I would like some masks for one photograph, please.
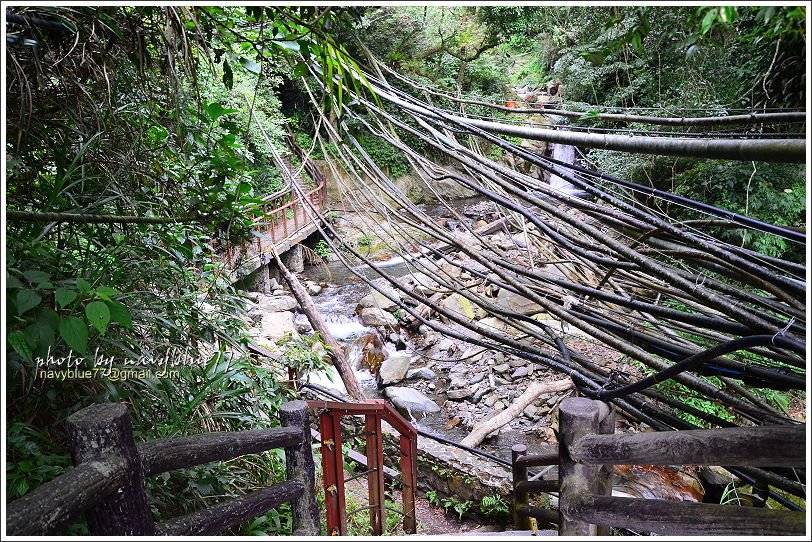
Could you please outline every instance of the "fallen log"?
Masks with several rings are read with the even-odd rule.
[[[323,319],[316,308],[308,292],[301,284],[298,279],[282,262],[275,250],[274,256],[282,278],[287,284],[312,326],[321,336],[324,342],[328,347],[328,352],[333,364],[342,380],[349,395],[356,401],[365,401],[366,399],[361,390],[358,382],[341,346],[330,333]]]
[[[477,447],[491,433],[497,430],[519,416],[526,407],[542,394],[554,392],[561,392],[573,388],[572,379],[568,378],[560,381],[534,383],[506,409],[497,415],[474,426],[470,434],[459,443],[471,447]]]

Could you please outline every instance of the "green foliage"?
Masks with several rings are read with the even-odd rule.
[[[358,142],[371,159],[393,179],[397,179],[409,172],[410,166],[402,152],[382,139],[365,131],[354,134],[354,136]]]
[[[331,255],[331,251],[328,244],[326,240],[320,239],[316,244],[313,250],[317,255],[323,259],[327,259]]]
[[[681,384],[673,380],[668,380],[661,383],[656,386],[657,390],[668,396],[678,399],[685,404],[728,421],[733,421],[734,417],[726,408],[710,400],[698,396],[693,392]],[[674,414],[685,421],[704,428],[713,428],[710,424],[690,414],[675,410]],[[720,383],[717,378],[712,377],[707,379],[719,387]]]
[[[358,246],[365,247],[369,247],[375,239],[373,237],[367,234],[366,234],[358,238],[357,242]]]
[[[804,166],[791,164],[759,164],[754,171],[753,164],[738,162],[715,161],[699,163],[691,169],[674,177],[672,182],[677,193],[770,223],[784,226],[804,227],[806,219],[806,191]],[[777,256],[800,262],[804,261],[805,255],[802,247],[781,238],[744,229],[714,231],[720,238],[771,256]]]
[[[42,484],[67,471],[71,464],[70,459],[54,442],[50,436],[23,422],[14,422],[8,426],[6,434],[6,496],[7,500],[13,500],[26,494],[29,490]]]
[[[402,527],[403,516],[396,511],[402,511],[402,502],[394,502],[387,497],[384,502],[387,509],[386,518],[386,523],[383,530],[383,536],[402,536],[404,533]],[[371,536],[373,534],[368,510],[362,510],[357,513],[348,516],[347,521],[347,532],[348,536]],[[350,512],[367,506],[368,502],[357,499],[352,492],[347,492],[345,497],[346,501],[346,510]]]
[[[458,514],[460,521],[465,513],[470,510],[474,503],[472,501],[460,500],[453,496],[446,498],[440,497],[437,492],[432,490],[427,492],[426,496],[430,503],[433,505],[444,509],[446,513],[452,510]]]
[[[330,366],[328,355],[330,347],[325,344],[317,331],[294,339],[289,336],[285,339],[281,340],[280,344],[284,346],[285,351],[281,359],[287,366],[295,368],[300,375],[303,375],[313,371],[322,371],[328,369]]]
[[[510,513],[510,503],[502,496],[497,494],[497,495],[486,496],[481,499],[480,506],[480,512],[486,517],[493,519],[503,519]]]

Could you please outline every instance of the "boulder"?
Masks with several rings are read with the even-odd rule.
[[[430,369],[426,367],[419,367],[421,368],[409,369],[404,377],[408,380],[417,379],[430,380],[434,380],[437,376],[435,372]]]
[[[480,307],[461,295],[455,293],[442,300],[440,304],[442,308],[456,315],[463,315],[469,320],[474,320],[482,317],[485,315],[485,311]]]
[[[484,395],[488,392],[488,388],[486,387],[482,387],[475,392],[471,400],[474,404],[478,403]]]
[[[316,384],[325,388],[339,392],[340,395],[346,395],[347,391],[340,376],[334,366],[330,366],[321,371],[311,371],[305,374],[302,378],[303,382]]]
[[[376,290],[373,290],[360,300],[357,306],[357,310],[361,310],[371,308],[381,309],[385,311],[394,311],[399,307],[396,303],[385,296]],[[391,296],[399,300],[400,300],[399,292],[393,289],[385,286],[381,288],[386,291]]]
[[[260,328],[260,336],[276,342],[289,333],[294,339],[299,337],[294,321],[294,316],[292,312],[286,311],[281,312],[268,312],[263,315]]]
[[[440,412],[440,408],[436,403],[420,392],[411,388],[390,386],[386,388],[383,393],[392,403],[397,409],[406,415],[416,419],[430,413]]]
[[[253,324],[257,324],[261,322],[264,313],[257,308],[253,308],[246,313],[248,317]]]
[[[428,297],[434,294],[435,290],[439,288],[439,284],[427,275],[421,272],[414,272],[408,279],[410,285],[416,293],[426,297]]]
[[[473,390],[469,387],[448,391],[446,395],[449,400],[460,400],[469,397],[473,395],[472,391]]]
[[[398,322],[394,315],[380,308],[363,308],[360,313],[360,317],[364,325],[373,327],[386,326],[397,326]]]
[[[315,296],[321,293],[322,289],[322,287],[318,284],[313,282],[309,282],[306,284],[306,288],[308,292],[311,296]]]
[[[295,310],[298,306],[298,304],[292,296],[283,295],[281,296],[276,296],[272,297],[264,296],[259,299],[258,306],[261,311],[266,312],[282,312]]]
[[[473,375],[473,377],[468,381],[468,385],[472,385],[477,384],[482,381],[485,377],[485,373],[480,373]]]
[[[406,352],[395,352],[383,361],[380,366],[377,377],[379,385],[384,386],[402,381],[406,375],[410,365],[411,359],[410,355]]]
[[[305,314],[297,314],[294,320],[294,322],[297,332],[302,333],[309,333],[313,331],[312,326],[307,318]]]
[[[495,300],[496,305],[506,311],[526,315],[531,315],[542,311],[542,307],[538,304],[518,294],[501,288]]]
[[[488,318],[483,318],[480,322],[482,326],[487,328],[491,328],[495,331],[499,331],[511,334],[516,334],[520,332],[514,327],[507,324],[503,321],[495,317],[486,317]]]

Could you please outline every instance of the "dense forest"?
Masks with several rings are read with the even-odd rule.
[[[804,137],[804,122],[726,126],[656,125],[643,121],[616,122],[611,114],[676,118],[804,112],[807,95],[806,7],[634,6],[385,6],[381,7],[11,6],[5,13],[5,150],[5,473],[7,502],[19,498],[72,467],[63,423],[69,415],[95,402],[125,402],[138,440],[276,426],[280,406],[297,394],[281,380],[279,366],[260,363],[250,356],[246,284],[234,280],[221,254],[224,246],[253,240],[269,197],[290,185],[278,162],[289,135],[316,160],[339,163],[347,171],[366,157],[396,183],[416,173],[421,163],[400,145],[443,167],[454,161],[441,148],[413,133],[431,119],[404,119],[403,109],[381,91],[411,93],[436,109],[490,122],[519,123],[514,108],[541,106],[573,113],[554,122],[579,133],[773,140]],[[790,234],[806,233],[806,165],[784,161],[711,159],[580,146],[577,161],[584,168],[771,224]],[[284,455],[268,453],[169,473],[148,479],[149,506],[157,520],[178,516],[285,478]],[[621,201],[676,223],[696,224],[705,237],[805,277],[806,244],[768,230],[741,228],[673,200],[655,200],[640,191],[626,193]],[[741,288],[746,303],[767,290],[764,321],[803,325],[804,300],[760,278],[738,283],[713,266],[708,279]],[[282,363],[303,373],[328,366],[318,334],[279,342]],[[742,392],[802,422],[806,413],[805,389],[757,387]],[[500,164],[517,167],[509,148],[447,126],[444,132],[467,148]],[[286,505],[231,531],[242,535],[291,534],[291,510]],[[743,418],[677,383],[659,389],[716,418],[739,424]],[[42,378],[40,371],[72,357],[75,364],[100,369],[89,379]],[[123,379],[109,370],[146,365],[165,374]],[[676,296],[662,305],[670,310],[705,315],[699,301],[680,303]],[[340,239],[324,238],[313,249],[325,259],[342,251]],[[414,205],[433,200],[429,189],[412,185],[405,195]],[[712,426],[694,412],[677,417],[701,427]],[[684,333],[693,343],[710,346],[721,340]],[[370,234],[353,241],[360,252],[375,244]],[[518,136],[504,136],[507,145],[534,150]],[[784,350],[780,369],[801,370]],[[646,241],[637,230],[627,235],[633,248]],[[82,520],[68,529],[66,534],[88,534]],[[341,149],[339,132],[355,142]],[[609,254],[595,249],[598,265]],[[785,313],[775,307],[785,301],[792,309]],[[745,334],[731,323],[724,332]],[[725,389],[717,375],[705,378]],[[397,140],[381,136],[391,128]]]

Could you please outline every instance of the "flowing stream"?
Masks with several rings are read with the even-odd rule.
[[[382,397],[374,376],[359,364],[364,352],[364,346],[371,342],[382,348],[385,357],[398,350],[405,350],[421,363],[420,353],[406,330],[383,336],[378,329],[364,325],[355,310],[359,302],[372,288],[338,261],[327,264],[307,267],[303,274],[307,279],[330,285],[312,299],[332,334],[343,346],[364,393],[369,399]],[[696,479],[669,467],[647,467],[628,472],[619,472],[620,478],[614,490],[622,495],[653,498],[701,500],[702,491]],[[509,460],[511,445],[518,443],[526,444],[531,449],[548,442],[536,433],[510,429],[506,425],[497,438],[484,442],[479,448]],[[450,422],[448,414],[442,410],[423,418],[410,420],[415,426],[430,433],[458,442],[468,434],[468,429]],[[418,271],[414,265],[400,257],[394,257],[388,260],[375,263],[390,276],[396,278]],[[339,377],[333,368],[332,379],[319,375],[310,375],[311,381],[326,387],[344,391]],[[423,209],[431,216],[448,221],[450,227],[455,228],[454,219],[449,218],[448,210],[443,205],[422,205]],[[352,269],[373,281],[381,276],[363,263]],[[482,198],[470,198],[453,202],[453,206],[460,212],[467,205],[483,202]],[[436,392],[428,392],[427,396],[442,407],[446,398],[438,385]],[[449,359],[445,363],[441,360],[434,360],[435,368],[459,362]],[[564,152],[572,156],[575,150],[560,145]],[[409,380],[395,385],[410,387]],[[302,313],[296,319],[306,319]],[[571,188],[568,182],[560,180]],[[442,376],[438,370],[438,380]]]

